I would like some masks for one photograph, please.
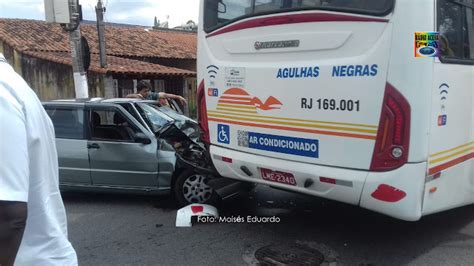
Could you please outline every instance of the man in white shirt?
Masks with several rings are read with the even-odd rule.
[[[25,82],[6,62],[2,54],[0,54],[0,265],[73,265],[77,265],[77,256],[67,237],[67,224],[65,210],[59,190],[58,171],[58,159],[56,150],[54,129],[52,123],[36,95]]]

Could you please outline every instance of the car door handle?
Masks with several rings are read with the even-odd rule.
[[[100,149],[100,145],[96,143],[91,143],[93,144],[88,144],[87,147],[89,149]]]

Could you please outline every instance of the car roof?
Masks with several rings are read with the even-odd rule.
[[[82,98],[80,99],[61,99],[48,101],[44,101],[41,103],[46,104],[64,104],[79,105],[83,105],[86,103],[91,103],[100,101],[103,98]]]
[[[143,101],[143,100],[135,98],[113,98],[105,99],[107,98],[103,98],[98,102],[105,103],[116,103],[133,102],[138,102]]]
[[[157,101],[149,100],[145,100],[134,98],[86,98],[84,99],[61,99],[43,102],[43,104],[50,104],[81,105],[89,104],[104,103],[108,104],[121,103],[132,103],[137,102],[154,103]]]

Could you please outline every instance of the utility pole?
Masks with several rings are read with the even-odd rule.
[[[78,2],[80,0],[44,0],[46,23],[58,23],[63,29],[69,33],[72,61],[74,85],[76,98],[89,98],[88,91],[87,77],[84,62],[84,54],[86,53],[88,57],[87,60],[87,69],[89,66],[90,60],[89,49],[87,45],[83,47],[79,25],[82,18],[81,8]]]
[[[70,11],[70,23],[63,26],[64,29],[69,32],[70,41],[72,57],[73,69],[73,74],[75,89],[76,98],[89,98],[88,90],[87,75],[84,69],[83,54],[80,29],[79,27],[80,23],[80,7],[77,0],[69,0]]]
[[[101,68],[107,68],[106,55],[105,35],[105,31],[104,14],[106,11],[105,7],[103,7],[102,2],[103,1],[99,0],[98,1],[96,8],[97,27],[98,33],[99,46],[100,56],[100,62]]]

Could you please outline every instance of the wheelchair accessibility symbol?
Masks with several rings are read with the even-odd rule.
[[[219,143],[230,144],[230,127],[227,125],[218,124],[218,141]]]

